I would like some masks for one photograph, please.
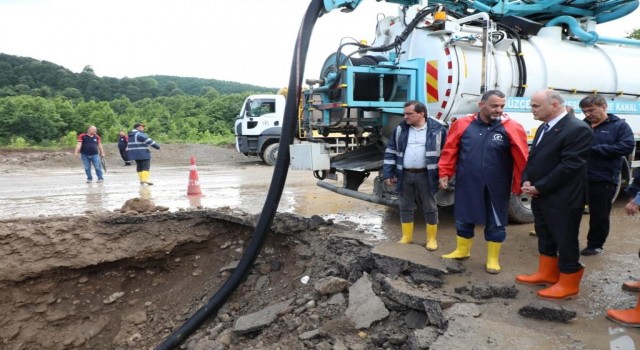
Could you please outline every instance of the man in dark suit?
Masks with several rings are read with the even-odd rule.
[[[522,188],[523,192],[532,196],[532,209],[535,221],[535,229],[538,238],[539,264],[538,271],[529,275],[517,275],[516,281],[523,284],[552,286],[536,292],[539,298],[555,300],[570,298],[579,294],[579,285],[584,272],[584,266],[579,263],[580,254],[578,237],[581,218],[587,197],[587,163],[593,136],[587,124],[567,112],[563,98],[557,92],[550,90],[543,90],[535,93],[532,97],[530,103],[534,118],[543,122],[535,136],[522,178],[523,183]]]

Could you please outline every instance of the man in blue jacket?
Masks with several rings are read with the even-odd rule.
[[[427,115],[426,105],[418,101],[407,101],[404,106],[404,120],[395,129],[387,145],[384,156],[383,175],[385,184],[390,187],[395,183],[399,198],[399,204],[401,220],[402,239],[399,243],[413,243],[414,213],[416,206],[416,200],[420,203],[426,225],[426,248],[431,251],[438,249],[436,237],[438,220],[438,210],[434,195],[438,189],[438,160],[446,138],[446,129],[444,123]]]
[[[610,215],[614,195],[619,184],[622,163],[624,157],[629,155],[633,151],[635,143],[633,133],[629,125],[622,119],[612,114],[607,114],[607,102],[601,95],[591,95],[582,99],[579,104],[585,116],[584,120],[591,128],[593,132],[593,140],[587,165],[588,173],[588,201],[590,217],[589,222],[589,229],[587,237],[587,247],[581,251],[581,255],[587,256],[596,255],[603,252],[604,244],[608,236],[610,227]]]
[[[506,102],[506,95],[498,90],[489,90],[482,95],[478,104],[478,112],[459,118],[451,124],[446,142],[439,163],[439,180],[441,188],[445,189],[449,186],[449,182],[455,174],[455,201],[454,212],[456,231],[456,250],[441,257],[448,259],[467,259],[470,255],[476,225],[484,225],[484,237],[487,242],[487,257],[485,269],[488,273],[495,274],[500,272],[499,256],[502,243],[506,238],[506,228],[508,217],[508,208],[511,194],[521,194],[520,178],[527,159],[528,149],[525,131],[521,124],[511,119],[503,112]]]
[[[136,123],[128,135],[128,160],[136,160],[137,171],[141,185],[154,185],[149,180],[150,172],[151,153],[149,147],[152,147],[160,151],[160,146],[153,140],[144,133],[144,124],[140,123]]]

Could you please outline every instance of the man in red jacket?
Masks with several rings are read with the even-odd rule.
[[[508,207],[511,193],[516,194],[522,193],[520,183],[521,173],[525,166],[528,153],[526,134],[523,127],[503,113],[506,97],[501,91],[493,90],[484,93],[481,98],[478,112],[458,119],[452,123],[438,166],[440,187],[446,189],[455,174],[455,198],[454,213],[457,236],[457,247],[453,252],[441,257],[449,259],[465,259],[469,257],[473,241],[475,224],[485,225],[484,233],[488,246],[486,269],[488,273],[496,274],[500,272],[499,255],[502,243],[506,237],[506,226],[508,218]]]

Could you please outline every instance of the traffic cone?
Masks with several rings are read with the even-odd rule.
[[[188,187],[187,196],[202,196],[201,187],[200,189],[199,179],[197,171],[195,158],[193,155],[190,160],[190,167],[189,182]]]

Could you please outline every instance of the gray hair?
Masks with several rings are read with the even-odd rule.
[[[555,100],[556,101],[560,104],[558,105],[563,105],[565,104],[565,100],[562,97],[557,91],[553,90],[546,90],[545,94],[547,98],[547,102],[551,103],[552,102]]]

